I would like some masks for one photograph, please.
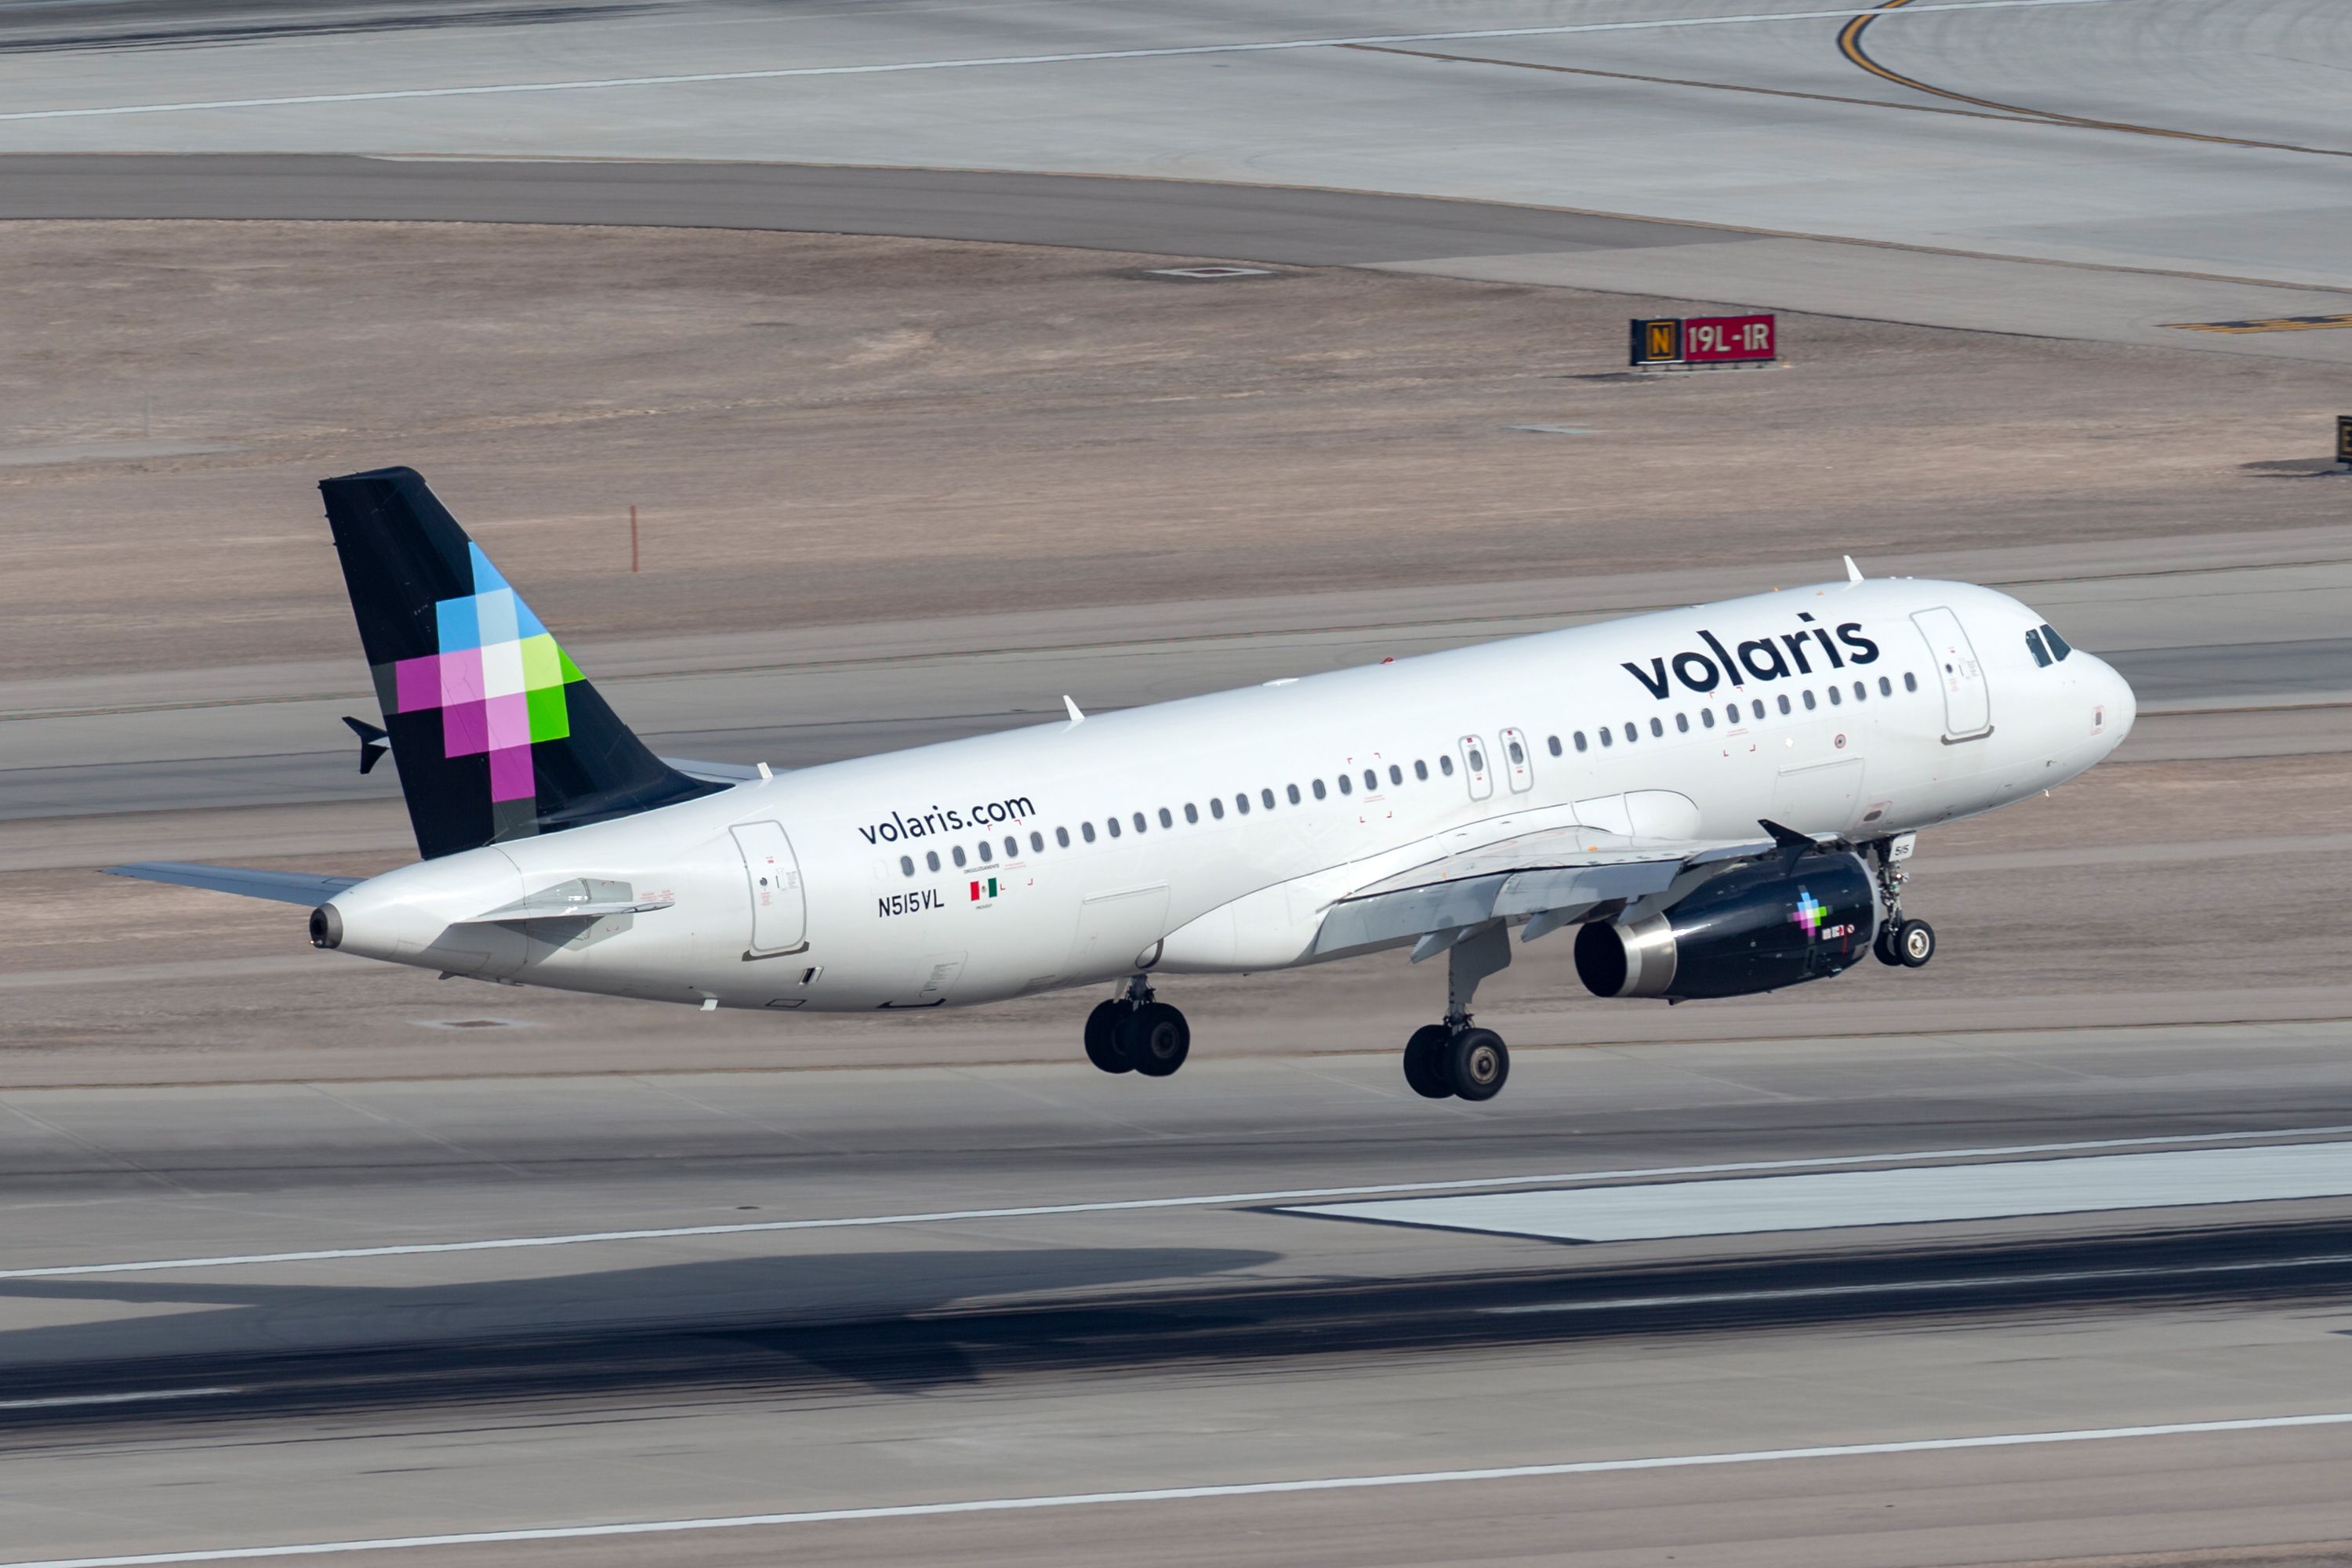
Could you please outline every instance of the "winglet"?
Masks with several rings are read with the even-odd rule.
[[[1843,557],[1849,584],[1858,584],[1864,581],[1864,575],[1853,557],[1849,553]]]
[[[343,716],[341,721],[359,740],[361,750],[359,773],[365,776],[385,753],[387,731],[352,716]]]
[[[1074,726],[1083,722],[1086,717],[1069,695],[1065,694],[1065,702],[1069,723]]]

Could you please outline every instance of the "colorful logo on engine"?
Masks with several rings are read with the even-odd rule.
[[[1822,922],[1828,910],[1827,907],[1801,887],[1796,904],[1790,916],[1790,921],[1800,925],[1809,937],[1817,937],[1822,934]]]
[[[537,793],[531,743],[566,739],[571,731],[564,687],[585,679],[476,544],[468,543],[475,591],[467,596],[438,601],[435,606],[437,653],[395,663],[395,711],[405,714],[436,709],[442,713],[445,757],[488,754],[491,801],[528,800]]]

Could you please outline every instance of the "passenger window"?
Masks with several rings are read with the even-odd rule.
[[[1486,772],[1487,765],[1482,751],[1474,746],[1467,754],[1467,763],[1474,773],[1483,773]]]
[[[1165,807],[1158,808],[1158,816],[1160,826],[1164,828],[1172,827],[1173,818],[1171,810]]]
[[[1703,726],[1710,729],[1716,727],[1717,721],[1714,711],[1711,707],[1701,710],[1701,721]]]
[[[1515,765],[1523,764],[1526,761],[1526,755],[1520,743],[1516,741],[1507,742],[1507,753],[1511,763]]]
[[[1413,765],[1416,781],[1426,782],[1429,776],[1427,764],[1425,761],[1416,760]],[[1296,799],[1295,786],[1293,786],[1293,798]]]
[[[1030,843],[1033,853],[1042,853],[1044,849],[1044,840],[1042,833],[1033,830],[1030,835]]]
[[[1858,702],[1867,700],[1867,687],[1864,681],[1857,680],[1853,683],[1853,689],[1854,700]]]
[[[1442,774],[1450,778],[1454,773],[1454,760],[1450,754],[1441,754],[1438,764]]]
[[[1199,820],[1199,814],[1196,805],[1192,803],[1186,803],[1183,808],[1184,817],[1188,824],[1197,824]]]
[[[1144,813],[1137,812],[1132,815],[1132,821],[1135,831],[1139,834],[1145,832],[1148,826],[1148,822]]]
[[[910,856],[902,856],[900,861],[903,875],[911,879],[915,874],[916,869],[914,861]]]
[[[1249,795],[1244,792],[1236,795],[1234,801],[1237,811],[1242,815],[1247,815],[1251,808]]]
[[[2023,635],[2025,643],[2038,668],[2047,668],[2054,661],[2045,647],[2040,631],[2029,628]]]
[[[1907,692],[1916,693],[1918,689],[1916,675],[1912,672],[1906,671],[1903,677],[1905,688]]]
[[[1097,836],[1093,824],[1089,821],[1081,823],[1081,834],[1084,841],[1090,844],[1096,841]]]
[[[1603,747],[1611,747],[1615,743],[1613,730],[1603,726],[1598,731],[1601,742]]]
[[[1115,839],[1122,836],[1122,830],[1119,820],[1115,816],[1106,819],[1106,827],[1110,837]]]
[[[1552,735],[1548,738],[1548,746],[1549,753],[1556,758],[1563,755],[1563,750],[1559,736]]]
[[[1761,698],[1751,700],[1752,713],[1755,720],[1761,721],[1767,716],[1765,705]],[[1782,710],[1786,711],[1787,706],[1785,697],[1782,700]]]
[[[1351,795],[1353,787],[1352,781],[1349,775],[1342,773],[1337,776],[1336,783],[1342,795]]]
[[[1785,694],[1781,694],[1776,699],[1779,710],[1781,714],[1786,715],[1791,712],[1791,705],[1789,697]]]
[[[1832,706],[1842,705],[1843,699],[1840,689],[1833,684],[1827,689],[1827,695]]]
[[[1301,803],[1301,790],[1295,783],[1286,786],[1286,793],[1288,802],[1294,805]]]
[[[1638,730],[1635,724],[1629,721],[1623,725],[1623,737],[1629,742],[1635,742],[1638,738]]]
[[[1584,731],[1579,731],[1573,733],[1573,743],[1577,751],[1580,752],[1588,751],[1588,741]]]
[[[953,864],[958,868],[963,868],[967,863],[967,856],[964,848],[961,846],[952,847],[950,853]]]
[[[1320,800],[1327,798],[1328,792],[1325,784],[1320,778],[1310,781],[1311,791],[1316,799]]]
[[[1814,710],[1818,705],[1814,692],[1811,689],[1807,689],[1801,693],[1804,708],[1809,710]]]
[[[1675,716],[1676,727],[1679,732],[1688,732],[1690,727],[1688,719],[1685,713],[1678,711]]]
[[[1396,764],[1390,764],[1389,769],[1390,779],[1392,784],[1402,785],[1402,769]]]
[[[1271,810],[1276,807],[1276,802],[1274,791],[1270,788],[1262,788],[1260,794],[1260,801],[1264,808]]]
[[[1212,797],[1209,803],[1210,813],[1213,818],[1222,820],[1225,815],[1223,804],[1221,797]]]
[[[1654,737],[1662,737],[1664,733],[1664,723],[1659,718],[1653,716],[1649,721],[1650,731]]]
[[[1377,791],[1379,784],[1378,774],[1374,770],[1366,769],[1363,773],[1363,784],[1368,793]]]
[[[990,863],[993,858],[992,847],[989,841],[982,839],[976,846],[977,854],[980,860],[984,864]]]
[[[933,872],[938,872],[942,868],[939,854],[935,851],[929,851],[926,856],[927,868]]]
[[[2046,622],[2040,629],[2051,653],[2057,661],[2063,661],[2072,652],[2071,645]]]

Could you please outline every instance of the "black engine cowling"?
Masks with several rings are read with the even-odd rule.
[[[1808,855],[1790,869],[1780,858],[1739,864],[1706,880],[1660,912],[1632,921],[1590,922],[1580,929],[1573,951],[1579,976],[1592,994],[1606,997],[1719,998],[1757,994],[1840,973],[1870,950],[1877,919],[1873,878],[1861,858],[1851,854]]]

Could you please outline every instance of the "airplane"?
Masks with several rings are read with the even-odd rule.
[[[1600,998],[1679,1000],[1752,995],[1840,973],[1863,956],[1916,969],[1935,955],[1933,928],[1904,912],[1905,880],[1918,832],[2042,793],[2109,756],[2134,725],[2135,694],[2118,673],[2011,596],[1962,582],[1866,578],[1848,557],[1845,579],[1088,716],[1066,697],[1064,721],[788,772],[659,759],[626,727],[414,469],[393,468],[322,480],[321,494],[379,702],[381,726],[351,719],[367,767],[389,742],[422,859],[370,879],[154,861],[107,868],[116,874],[306,905],[314,946],[473,979],[723,1008],[796,1013],[954,1007],[1068,988],[1111,986],[1084,1020],[1083,1053],[1103,1071],[1166,1078],[1189,1058],[1190,1026],[1157,989],[1166,976],[1279,970],[1392,949],[1446,961],[1446,1008],[1404,1044],[1406,1083],[1428,1099],[1490,1100],[1508,1079],[1507,1044],[1473,1021],[1475,991],[1524,944],[1562,932],[1584,986]]]

